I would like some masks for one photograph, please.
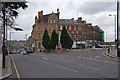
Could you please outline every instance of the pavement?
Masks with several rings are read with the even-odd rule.
[[[108,51],[105,52],[105,56],[106,55],[112,58],[119,59],[117,56],[117,49],[113,50],[111,50],[108,54]]]
[[[0,52],[0,80],[2,77],[2,54]]]
[[[2,66],[0,67],[2,69],[2,76],[0,77],[0,80],[9,77],[10,75],[12,75],[12,69],[11,69],[11,59],[10,59],[10,55],[9,55],[5,57],[6,60],[5,60],[5,68],[2,68]],[[0,60],[2,60],[1,58]],[[0,62],[1,62],[1,61]]]

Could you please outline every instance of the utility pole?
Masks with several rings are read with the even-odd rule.
[[[3,44],[2,48],[3,54],[3,63],[2,67],[5,68],[5,8],[6,4],[7,3],[3,2],[3,11],[2,9],[3,13],[3,26],[4,30],[3,37]]]
[[[119,45],[120,39],[119,41],[120,37],[118,36],[120,36],[119,32],[120,28],[119,24],[120,25],[119,17],[120,19],[119,15],[120,11],[118,10],[120,9],[119,6],[119,0],[117,0],[117,56],[120,57],[120,43]]]

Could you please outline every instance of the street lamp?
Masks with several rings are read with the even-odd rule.
[[[115,34],[114,34],[115,35],[114,38],[116,42],[116,15],[111,15],[110,13],[109,16],[114,16],[114,19],[115,21],[114,21],[114,30],[115,30],[115,32],[114,32]],[[116,48],[116,45],[115,45],[115,48]],[[116,44],[116,43],[115,44]]]
[[[95,45],[95,39],[96,41],[95,34],[95,30],[94,33],[94,47]]]
[[[106,43],[107,41],[107,31],[106,33]]]
[[[11,53],[12,49],[12,45],[11,38],[11,34],[15,32],[10,32],[10,49],[9,49]]]

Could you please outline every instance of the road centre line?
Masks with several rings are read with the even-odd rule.
[[[14,61],[13,56],[12,57],[12,61],[16,72],[18,79],[18,80],[22,80],[20,78],[20,76],[18,72],[17,68]]]
[[[69,70],[76,72],[80,72],[78,71],[67,67],[56,65],[58,67],[63,68]]]

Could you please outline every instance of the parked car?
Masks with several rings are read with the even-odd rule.
[[[33,53],[33,49],[29,48],[27,49],[26,50],[28,54],[30,53]]]
[[[27,51],[25,50],[23,50],[22,49],[21,54],[26,55],[27,55]]]
[[[16,52],[17,51],[13,50],[8,54],[16,54]]]

